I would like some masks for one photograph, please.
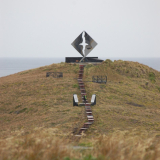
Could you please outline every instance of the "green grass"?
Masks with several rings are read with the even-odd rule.
[[[152,72],[149,73],[149,78],[152,83],[155,83],[156,79],[155,81],[156,78],[154,73]]]

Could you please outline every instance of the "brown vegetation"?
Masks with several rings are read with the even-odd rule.
[[[76,142],[72,141],[68,138],[69,134],[68,135],[60,132],[57,128],[47,128],[49,129],[36,128],[33,132],[27,135],[23,135],[23,131],[16,132],[20,135],[3,139],[0,140],[0,159],[15,159],[22,160],[20,159],[31,160],[41,160],[45,159],[50,160],[63,160],[61,159],[68,160],[117,160],[158,160],[160,156],[160,142],[155,135],[151,134],[151,136],[148,132],[135,130],[129,131],[119,131],[117,130],[111,134],[98,136],[94,138],[89,139],[85,136]],[[79,148],[77,150],[75,145],[78,145]]]
[[[84,74],[84,81],[90,81],[93,75],[107,75],[108,79],[107,84],[99,84],[90,82],[86,82],[85,86],[87,93],[87,98],[90,100],[92,94],[97,94],[97,105],[92,107],[95,121],[91,127],[80,140],[75,139],[72,132],[85,121],[84,107],[73,107],[72,101],[72,97],[74,93],[78,94],[79,100],[81,100],[76,78],[79,69],[79,65],[74,65],[62,63],[46,66],[31,70],[25,71],[12,75],[0,78],[0,159],[68,159],[83,159],[90,160],[95,158],[100,159],[152,159],[154,160],[159,158],[159,154],[160,118],[160,72],[136,62],[120,61],[114,61],[106,60],[100,65],[96,66],[89,64],[85,67]],[[63,72],[64,76],[63,78],[44,77],[47,71]],[[73,145],[89,146],[94,148],[90,150],[73,150]]]

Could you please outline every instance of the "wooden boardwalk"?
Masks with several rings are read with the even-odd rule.
[[[87,118],[88,121],[83,124],[83,125],[79,130],[77,135],[75,136],[81,136],[82,132],[83,132],[83,133],[87,131],[87,130],[90,126],[91,125],[92,125],[94,121],[94,116],[93,118],[91,107],[91,103],[88,103],[88,100],[84,101],[84,100],[83,96],[86,95],[86,92],[84,84],[83,79],[84,65],[80,65],[79,73],[78,80],[77,78],[79,86],[81,93],[82,97],[82,101],[85,105],[85,111]]]

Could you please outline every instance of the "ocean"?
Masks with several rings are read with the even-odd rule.
[[[26,70],[27,70],[40,67],[42,66],[49,65],[55,63],[65,62],[65,58],[0,58],[0,77],[8,76],[9,75]],[[107,59],[111,59],[112,61],[117,60],[122,60],[133,61],[141,63],[153,68],[154,69],[158,71],[160,71],[160,58],[113,58],[99,57],[99,58],[104,60]]]

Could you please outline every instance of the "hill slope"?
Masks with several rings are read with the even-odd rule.
[[[1,131],[13,130],[22,128],[26,130],[37,127],[53,127],[57,126],[68,132],[72,132],[73,128],[76,126],[83,116],[83,107],[72,107],[72,95],[77,92],[80,100],[80,93],[78,87],[76,78],[79,69],[79,65],[73,65],[62,63],[60,64],[56,64],[22,72],[5,77],[0,78],[0,123],[2,124]],[[100,65],[95,66],[90,64],[85,67],[84,76],[84,81],[91,81],[92,75],[107,75],[108,80],[107,84],[100,84],[89,82],[85,82],[88,98],[89,100],[92,94],[96,92],[97,98],[97,105],[93,107],[93,114],[95,114],[95,126],[91,127],[99,133],[111,131],[117,127],[123,130],[129,127],[135,127],[139,126],[149,130],[154,130],[159,131],[160,111],[160,73],[147,66],[135,62],[119,61],[114,61],[106,60]],[[63,78],[44,77],[47,71],[63,72]]]
[[[72,136],[73,129],[80,127],[84,122],[86,117],[84,114],[84,107],[73,107],[72,97],[74,93],[78,94],[79,99],[81,99],[77,81],[75,78],[78,77],[79,65],[75,65],[60,63],[25,71],[5,77],[0,78],[0,132],[1,142],[3,139],[6,143],[8,137],[15,137],[20,136],[24,141],[24,137],[28,136],[32,137],[33,132],[35,137],[39,137],[43,139],[47,136],[52,140],[52,136],[57,135],[59,138],[64,137],[70,141],[75,140]],[[84,81],[91,81],[93,75],[107,75],[108,79],[107,84],[100,84],[89,82],[85,82],[85,86],[87,93],[87,98],[90,100],[92,94],[97,94],[97,103],[92,109],[95,120],[94,124],[89,129],[86,133],[87,140],[82,138],[83,144],[92,143],[86,141],[91,137],[96,138],[100,135],[104,134],[108,136],[113,135],[114,136],[115,131],[120,130],[125,132],[134,129],[143,130],[156,135],[156,141],[160,134],[160,72],[136,62],[120,61],[114,61],[106,60],[100,65],[95,66],[90,64],[86,65],[84,71]],[[46,71],[57,72],[63,72],[63,78],[46,77]],[[119,143],[122,134],[115,135],[120,138],[113,143]],[[29,145],[33,138],[30,139],[22,145]],[[107,138],[98,140],[98,145],[100,145],[102,140],[107,141]],[[99,153],[103,153],[103,148],[99,148]],[[39,132],[46,132],[41,136]],[[81,142],[74,142],[75,144],[79,144]],[[67,151],[65,155],[69,155]],[[7,155],[9,150],[7,148]],[[38,159],[36,157],[31,159]],[[118,152],[117,155],[122,153]]]
[[[96,93],[97,97],[97,105],[93,109],[93,113],[96,114],[97,118],[94,125],[98,132],[106,133],[107,132],[113,131],[114,128],[118,128],[122,130],[124,129],[128,129],[131,127],[135,128],[136,127],[145,128],[143,129],[159,131],[160,125],[160,109],[160,72],[156,71],[149,67],[136,62],[118,61],[114,61],[106,60],[102,65],[96,66],[89,65],[85,67],[85,77],[86,81],[90,79],[91,76],[96,75],[107,75],[108,81],[106,85],[104,84],[86,83],[87,91],[88,91],[87,95],[90,95],[92,93]]]
[[[51,127],[58,126],[65,131],[69,132],[72,130],[74,122],[78,120],[78,114],[80,114],[82,109],[73,107],[72,99],[73,93],[76,93],[78,89],[73,85],[77,83],[75,79],[78,66],[74,66],[67,64],[56,64],[22,72],[12,75],[6,77],[0,78],[0,125],[1,123],[0,132],[0,136],[6,136],[8,131],[13,131],[22,128],[28,132],[30,129],[34,129],[36,127]],[[46,71],[59,72],[63,72],[63,78],[46,77]]]

